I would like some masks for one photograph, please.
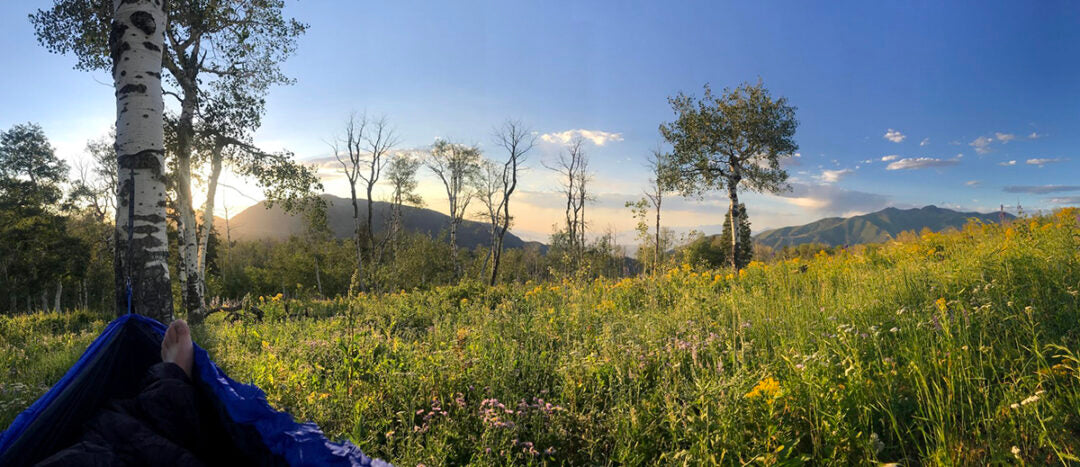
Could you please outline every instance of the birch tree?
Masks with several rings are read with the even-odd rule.
[[[397,236],[403,228],[403,209],[404,205],[423,206],[423,200],[416,191],[418,185],[417,174],[421,161],[417,158],[407,153],[398,153],[391,161],[387,169],[387,181],[391,187],[390,214],[388,222],[388,229],[387,240],[393,245]]]
[[[163,32],[167,20],[162,2],[151,0],[114,0],[114,13],[109,42],[117,107],[116,134],[116,148],[119,186],[117,191],[115,269],[117,309],[120,314],[128,310],[166,322],[171,321],[173,309],[168,263],[168,241],[166,233],[163,114],[164,107],[161,83]],[[132,299],[128,303],[129,287]]]
[[[450,222],[449,227],[449,239],[451,251],[451,259],[455,267],[459,269],[457,239],[457,230],[465,215],[467,207],[475,194],[472,188],[478,173],[481,156],[478,148],[450,142],[443,140],[437,140],[432,147],[430,154],[425,163],[429,170],[437,176],[443,184],[448,200]]]
[[[502,195],[505,189],[502,173],[503,165],[489,159],[483,159],[480,164],[475,183],[475,193],[481,204],[481,208],[478,212],[478,217],[488,222],[488,253],[484,261],[481,274],[487,273],[487,266],[494,263],[494,259],[498,233],[499,229],[502,224]]]
[[[655,227],[653,259],[654,272],[658,271],[663,252],[661,244],[661,212],[664,195],[669,190],[670,184],[670,156],[658,148],[652,151],[647,160],[647,166],[651,173],[649,185],[644,195],[655,211]]]
[[[510,199],[517,187],[519,172],[527,158],[528,153],[532,150],[536,143],[536,138],[531,131],[518,121],[508,120],[496,132],[495,136],[496,144],[507,152],[507,160],[502,164],[501,179],[501,198],[496,210],[501,210],[502,214],[496,218],[501,223],[498,227],[494,240],[492,259],[492,265],[489,285],[494,286],[497,280],[499,267],[501,260],[504,238],[512,222],[510,211]]]
[[[265,94],[271,85],[291,83],[280,71],[279,64],[295,51],[297,38],[305,31],[306,25],[283,16],[284,0],[252,1],[244,0],[221,0],[209,2],[179,0],[160,3],[157,7],[170,19],[156,26],[165,38],[159,43],[161,67],[167,72],[165,94],[175,99],[181,108],[176,124],[175,159],[176,197],[180,246],[182,297],[187,309],[198,312],[203,305],[197,271],[198,243],[191,189],[192,153],[194,149],[199,105],[207,89],[219,80],[242,80],[251,92],[258,95]],[[103,0],[55,0],[51,9],[37,11],[30,18],[40,42],[54,53],[75,53],[78,59],[77,68],[85,70],[108,68],[112,11]]]
[[[733,90],[725,89],[722,96],[714,96],[707,84],[703,98],[699,99],[680,93],[668,100],[677,117],[674,121],[660,125],[661,134],[674,148],[671,159],[672,185],[684,195],[701,195],[710,190],[726,190],[729,198],[728,221],[733,225],[741,225],[739,210],[739,190],[743,188],[758,192],[774,193],[786,189],[787,172],[779,166],[782,160],[792,156],[798,148],[794,136],[798,123],[795,117],[795,107],[789,105],[785,97],[774,99],[760,81],[753,86],[746,82]],[[730,258],[733,269],[738,269],[739,235],[731,235]]]

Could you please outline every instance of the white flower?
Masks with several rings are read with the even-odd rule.
[[[1040,398],[1038,394],[1029,397],[1023,400],[1020,404],[1025,406],[1029,404],[1037,402]]]
[[[1014,457],[1015,457],[1020,460],[1020,449],[1016,446],[1015,445],[1011,447],[1011,451]]]
[[[899,330],[899,328],[897,327],[892,327],[890,330],[891,333],[897,333]]]

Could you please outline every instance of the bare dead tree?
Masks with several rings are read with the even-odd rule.
[[[360,179],[365,183],[367,202],[367,217],[366,226],[369,257],[372,261],[380,256],[376,251],[373,221],[373,190],[390,158],[389,153],[398,143],[397,135],[390,126],[386,117],[382,116],[378,119],[370,122],[370,128],[366,135],[361,135],[365,145],[366,155],[363,156],[364,172],[359,173]]]
[[[360,289],[363,290],[363,247],[361,235],[362,233],[356,189],[357,183],[361,177],[360,171],[364,164],[362,148],[368,119],[363,115],[358,118],[354,112],[349,117],[345,125],[345,136],[337,139],[331,143],[331,148],[335,158],[342,166],[342,171],[349,182],[351,203],[353,208],[354,232],[354,239],[356,259],[356,276],[360,283]],[[340,144],[345,145],[345,152],[341,151]]]
[[[479,149],[474,146],[467,146],[438,139],[434,144],[425,164],[443,183],[448,198],[450,221],[450,235],[451,259],[460,274],[456,237],[457,230],[464,217],[468,205],[475,194],[471,188],[477,175],[479,164],[481,157]]]
[[[497,230],[497,236],[493,237],[494,242],[491,274],[489,284],[493,286],[497,279],[504,239],[512,220],[510,212],[510,199],[517,187],[519,171],[527,158],[527,154],[532,150],[536,143],[536,137],[520,121],[508,120],[496,131],[495,138],[498,145],[507,151],[507,159],[502,168],[501,178],[502,195],[499,207],[503,211],[500,218],[501,224]]]
[[[568,246],[576,260],[580,259],[584,250],[585,228],[584,209],[588,194],[586,186],[591,177],[588,173],[588,160],[583,148],[584,140],[580,135],[570,141],[565,152],[560,152],[556,160],[551,164],[543,163],[548,169],[557,172],[562,180],[562,191],[566,198],[565,218]]]

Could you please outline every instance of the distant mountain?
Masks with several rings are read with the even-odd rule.
[[[810,243],[819,243],[835,246],[883,242],[894,238],[903,231],[919,232],[926,227],[935,232],[951,228],[960,228],[973,218],[986,222],[999,222],[1000,213],[959,212],[930,205],[922,208],[905,209],[889,208],[873,213],[846,218],[826,218],[801,226],[786,227],[762,232],[754,237],[755,242],[775,248]],[[1007,220],[1015,217],[1005,213]]]
[[[264,202],[260,202],[229,218],[229,227],[232,238],[241,240],[264,239],[286,239],[290,236],[304,234],[306,227],[303,217],[285,213],[277,204],[267,210]],[[435,236],[448,230],[449,216],[433,210],[406,206],[402,208],[404,230]],[[354,234],[351,200],[330,195],[321,195],[327,202],[327,222],[332,233],[339,238],[347,238]],[[457,242],[460,247],[471,249],[489,242],[489,224],[466,220],[458,227]],[[390,203],[375,201],[373,220],[376,233],[382,232],[389,217]],[[543,245],[537,242],[526,242],[508,231],[503,245],[508,248],[521,248],[531,244],[543,249]],[[361,220],[366,221],[367,201],[361,201],[359,207]],[[225,227],[224,220],[215,221],[215,227],[220,233]]]

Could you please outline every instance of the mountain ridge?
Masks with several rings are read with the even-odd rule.
[[[262,239],[283,240],[293,235],[302,235],[307,229],[302,215],[285,213],[277,204],[267,210],[265,201],[261,201],[228,218],[228,224],[231,238],[241,240],[258,240]],[[402,220],[405,231],[422,233],[435,237],[447,230],[450,217],[442,213],[422,207],[402,206]],[[327,201],[327,224],[335,238],[350,238],[354,230],[351,200],[324,193],[320,197]],[[489,244],[489,224],[470,220],[463,220],[458,228],[457,241],[459,247],[471,249]],[[376,233],[383,232],[389,219],[390,203],[376,200],[373,204],[373,221]],[[528,246],[544,247],[542,243],[525,241],[508,231],[503,243],[505,248],[524,248]],[[367,217],[367,200],[358,200],[360,217],[363,223]],[[219,230],[225,227],[225,220],[219,219],[214,222]]]
[[[819,243],[831,246],[839,246],[866,243],[878,243],[888,241],[905,231],[919,232],[925,228],[935,231],[941,231],[950,228],[960,228],[973,218],[986,222],[999,222],[1001,213],[962,212],[931,205],[919,208],[903,209],[891,207],[871,213],[846,218],[836,217],[825,218],[807,224],[768,230],[753,236],[755,242],[774,248],[779,248],[809,243]],[[1006,213],[1006,220],[1016,217]]]

